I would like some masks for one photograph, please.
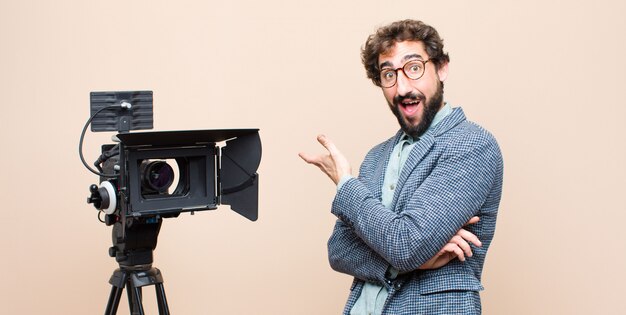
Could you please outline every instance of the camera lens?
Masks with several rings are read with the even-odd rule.
[[[168,189],[172,184],[174,179],[174,172],[171,166],[164,161],[145,161],[141,163],[142,173],[142,183],[146,193],[147,192],[166,193]]]

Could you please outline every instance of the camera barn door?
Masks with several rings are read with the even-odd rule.
[[[222,147],[221,152],[221,168],[220,172],[221,182],[221,203],[230,205],[232,210],[249,219],[249,220],[256,221],[258,217],[258,185],[259,177],[256,172],[259,166],[261,158],[261,144],[258,129],[254,133],[243,135],[233,139],[226,141],[226,146]]]

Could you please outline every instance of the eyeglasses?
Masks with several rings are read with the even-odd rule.
[[[381,86],[385,88],[389,88],[394,86],[397,82],[398,73],[396,72],[401,69],[407,78],[414,80],[416,80],[422,77],[425,71],[425,67],[426,63],[430,61],[430,59],[425,61],[419,60],[412,60],[406,63],[402,68],[392,69],[384,69],[380,71],[380,78]]]

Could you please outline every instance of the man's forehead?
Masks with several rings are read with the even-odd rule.
[[[391,66],[395,65],[400,66],[400,64],[405,62],[411,59],[419,59],[426,60],[428,59],[428,55],[424,47],[423,42],[419,41],[403,41],[401,42],[397,42],[387,50],[380,54],[378,60],[379,66]]]

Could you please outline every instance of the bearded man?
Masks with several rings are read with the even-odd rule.
[[[449,55],[443,51],[443,41],[434,28],[420,21],[402,20],[380,28],[368,38],[362,50],[362,60],[369,78],[381,89],[389,107],[399,122],[400,130],[388,140],[373,147],[365,157],[357,177],[353,177],[347,159],[327,137],[321,135],[317,139],[329,152],[319,155],[299,153],[303,160],[317,166],[338,185],[331,211],[338,219],[328,245],[330,266],[335,270],[353,276],[354,280],[343,314],[481,314],[480,292],[483,288],[480,281],[485,257],[495,231],[497,213],[502,192],[503,163],[501,153],[495,138],[480,126],[467,120],[462,109],[443,101],[443,89],[449,67]]]

